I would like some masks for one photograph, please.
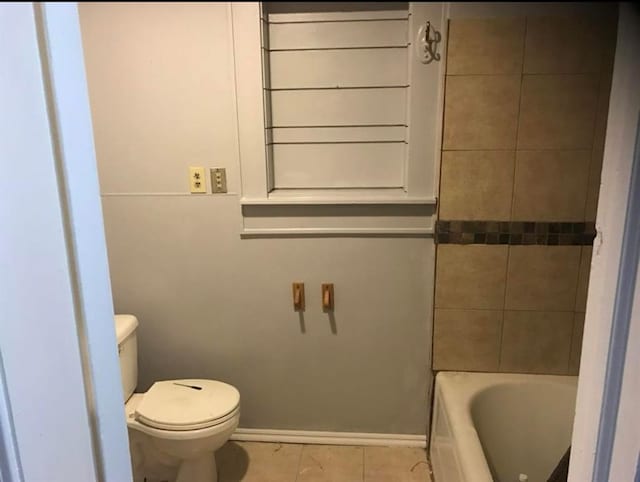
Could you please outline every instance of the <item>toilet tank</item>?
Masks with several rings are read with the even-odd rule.
[[[137,348],[137,333],[138,321],[135,316],[126,314],[115,315],[115,327],[117,340],[123,392],[125,403],[133,393],[137,385],[138,377]]]

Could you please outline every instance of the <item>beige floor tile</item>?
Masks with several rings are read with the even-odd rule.
[[[363,447],[310,445],[305,445],[302,452],[302,457],[300,463],[297,482],[363,482]]]
[[[248,442],[229,442],[216,453],[219,475],[219,482],[295,482],[303,445],[291,444]]]
[[[425,449],[418,448],[396,447],[364,447],[364,482],[431,482],[430,468],[426,458],[426,453]]]

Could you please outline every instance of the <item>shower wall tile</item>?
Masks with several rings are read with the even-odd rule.
[[[568,17],[535,17],[527,19],[527,26],[524,67],[524,73],[530,74],[553,73],[592,73],[599,72],[603,59],[604,48],[602,39],[606,27],[601,18],[590,16],[574,16]]]
[[[446,151],[442,153],[441,180],[440,218],[454,220],[510,220],[515,151]]]
[[[596,217],[600,183],[605,141],[611,83],[611,75],[608,71],[603,74],[601,82],[595,128],[591,162],[590,168],[584,219],[587,221],[594,221]]]
[[[569,369],[568,373],[571,375],[578,375],[580,365],[580,361],[582,346],[583,334],[585,317],[585,313],[574,313],[574,321],[569,364]]]
[[[610,93],[612,85],[612,81],[611,72],[607,71],[602,74],[600,82],[596,118],[594,133],[593,149],[603,153],[604,147],[606,133],[607,121],[609,107]]]
[[[598,97],[599,76],[594,74],[584,75],[524,75],[522,81],[522,98],[519,118],[518,149],[592,149]]]
[[[592,246],[582,246],[577,290],[575,308],[575,312],[586,312],[586,305],[588,288],[592,254]]]
[[[512,246],[521,245],[572,246],[592,245],[596,234],[594,222],[587,222],[503,221],[480,220],[474,221],[447,220],[441,219],[436,222],[436,244],[441,245],[508,245]]]
[[[447,66],[447,73],[451,75],[472,74],[518,74],[522,71],[525,30],[525,18],[477,18],[475,19],[455,19],[450,21],[449,30]]]
[[[603,154],[593,150],[589,171],[589,175],[586,194],[586,198],[584,214],[584,220],[593,222],[596,218],[600,186],[601,182],[601,174],[603,162]]]
[[[440,245],[437,250],[436,271],[437,284],[435,294],[435,308],[480,309],[503,309],[505,289],[508,247],[503,245],[491,246]]]
[[[446,85],[443,146],[443,150],[496,149],[515,149],[520,88],[520,75],[465,75],[463,76],[447,76]]]
[[[435,370],[497,371],[499,363],[500,341],[500,335],[503,314],[502,310],[458,310],[436,309],[434,319],[434,337],[433,366]]]
[[[578,372],[602,164],[616,39],[617,7],[612,6],[610,14],[543,17],[451,19],[449,30],[437,240],[433,369],[573,374]]]
[[[505,311],[500,362],[500,371],[513,372],[561,374],[567,373],[569,362],[571,341],[573,334],[574,316],[573,312],[521,311]]]
[[[505,310],[573,311],[575,305],[581,250],[581,246],[510,246],[505,300]]]
[[[517,152],[516,159],[515,181],[512,219],[516,220],[539,221],[581,221],[584,217],[585,201],[587,194],[591,150],[522,150]]]

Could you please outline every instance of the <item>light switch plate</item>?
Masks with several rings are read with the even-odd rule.
[[[226,168],[211,168],[211,179],[212,193],[227,193]]]
[[[190,187],[190,193],[207,193],[206,185],[205,172],[205,167],[189,167]]]

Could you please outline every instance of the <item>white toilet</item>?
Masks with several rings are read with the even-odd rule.
[[[217,474],[214,453],[227,441],[238,425],[240,413],[240,394],[236,388],[228,384],[213,380],[193,379],[166,380],[157,382],[145,393],[133,393],[137,383],[137,318],[132,315],[115,315],[115,322],[132,462],[135,482],[217,482]]]

